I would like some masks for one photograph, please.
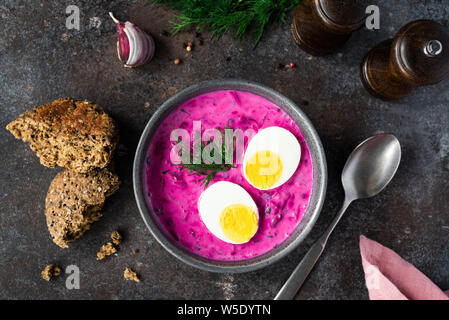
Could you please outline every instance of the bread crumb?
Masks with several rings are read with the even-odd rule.
[[[43,279],[47,281],[50,281],[52,277],[56,277],[60,275],[62,271],[59,267],[52,264],[48,265],[47,265],[41,273]]]
[[[136,282],[140,282],[140,280],[135,272],[133,272],[130,268],[126,268],[124,272],[124,278],[127,280],[131,280]]]
[[[116,245],[118,245],[122,242],[121,241],[123,238],[119,232],[118,231],[114,231],[115,232],[112,232],[111,236],[112,242]]]
[[[117,250],[114,246],[112,242],[108,242],[108,243],[104,245],[101,247],[99,252],[97,252],[97,260],[101,260],[105,258],[105,257],[113,254],[117,252]]]
[[[134,254],[135,254],[139,253],[139,249],[135,249],[131,252]]]

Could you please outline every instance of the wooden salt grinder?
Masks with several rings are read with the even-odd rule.
[[[410,23],[401,28],[394,38],[383,42],[371,50],[366,56],[361,67],[361,78],[366,89],[374,96],[387,100],[401,98],[407,96],[418,87],[435,84],[441,81],[449,75],[449,29],[436,22],[428,20],[418,20]]]
[[[352,33],[362,27],[365,23],[366,16],[365,11],[370,1],[362,0],[303,0],[297,8],[294,15],[294,19],[291,28],[293,37],[298,46],[305,51],[310,54],[318,56],[327,54],[337,50],[349,39]]]

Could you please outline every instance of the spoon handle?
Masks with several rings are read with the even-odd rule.
[[[324,233],[312,246],[295,269],[278,293],[274,299],[275,300],[290,300],[294,298],[297,292],[304,282],[318,260],[322,253],[326,245],[328,238],[341,218],[351,202],[346,199],[341,209],[330,225]]]

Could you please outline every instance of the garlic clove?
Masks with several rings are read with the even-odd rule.
[[[141,33],[142,48],[142,52],[141,57],[136,64],[140,64],[139,65],[151,60],[153,58],[155,50],[155,44],[153,38],[146,33],[139,29],[137,30]],[[144,54],[142,53],[146,53],[146,55]]]
[[[155,49],[155,43],[153,38],[148,34],[143,31],[136,25],[128,21],[124,23],[117,20],[111,12],[109,14],[113,20],[117,25],[118,40],[117,44],[118,58],[124,63],[125,67],[136,67],[142,65],[151,60],[154,55]]]

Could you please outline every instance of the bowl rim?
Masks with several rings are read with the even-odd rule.
[[[206,271],[224,273],[238,273],[247,272],[263,268],[276,262],[298,247],[311,231],[323,207],[327,186],[327,165],[324,150],[320,139],[312,123],[303,111],[291,100],[272,88],[252,81],[235,79],[217,79],[198,83],[180,91],[168,99],[159,107],[148,121],[141,135],[135,154],[133,165],[133,188],[136,201],[140,214],[151,234],[164,249],[180,260],[189,265]],[[314,164],[314,184],[312,188],[311,200],[305,214],[309,215],[303,228],[295,238],[285,245],[284,244],[290,238],[294,238],[292,233],[280,246],[284,245],[284,247],[276,251],[277,246],[267,252],[265,257],[257,261],[251,261],[261,257],[235,261],[223,261],[208,259],[195,254],[174,244],[160,228],[157,222],[153,220],[151,210],[148,206],[143,183],[143,171],[145,167],[145,159],[147,155],[148,146],[152,137],[151,131],[155,131],[168,114],[183,103],[196,96],[218,90],[229,90],[246,91],[263,97],[269,100],[277,100],[276,106],[282,101],[283,106],[278,107],[289,113],[293,113],[301,120],[294,119],[306,139],[311,154],[313,149],[316,160]],[[311,206],[312,196],[315,203],[313,207]],[[272,254],[268,253],[274,250]]]

